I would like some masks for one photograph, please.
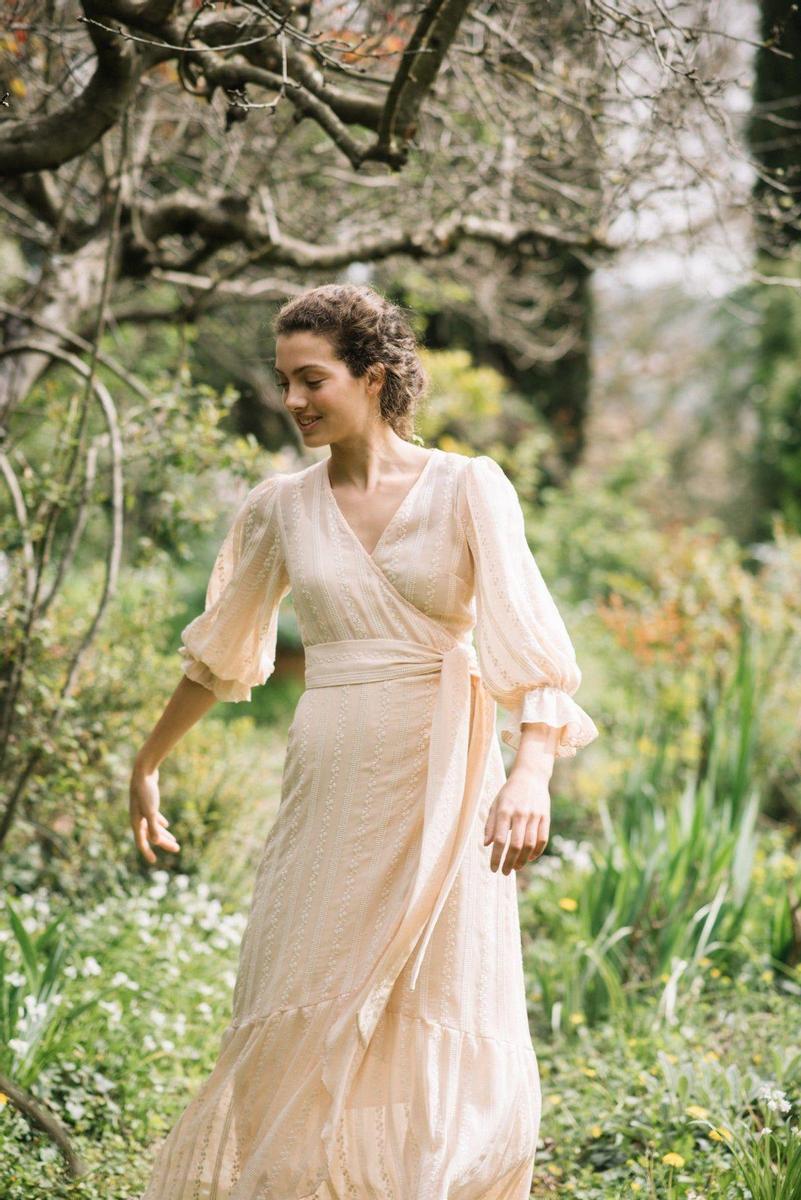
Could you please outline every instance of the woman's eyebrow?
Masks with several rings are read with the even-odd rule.
[[[309,367],[325,369],[323,364],[313,363],[308,363],[296,368],[294,372],[289,372],[296,374],[308,368]],[[277,366],[273,366],[276,373],[283,374]]]

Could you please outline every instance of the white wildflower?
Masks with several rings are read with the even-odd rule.
[[[131,990],[139,990],[139,984],[130,978],[125,971],[117,971],[110,982],[113,987],[125,987]]]
[[[763,1102],[769,1110],[773,1112],[777,1111],[786,1112],[790,1110],[791,1104],[782,1090],[777,1087],[766,1084],[762,1084],[757,1093],[757,1098]]]
[[[122,1018],[122,1008],[118,1001],[114,1000],[100,1000],[98,1003],[99,1007],[108,1013],[112,1019],[112,1024],[119,1024]]]

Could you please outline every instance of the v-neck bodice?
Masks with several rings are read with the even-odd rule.
[[[422,468],[385,525],[372,550],[367,549],[345,516],[337,500],[332,487],[328,467],[330,456],[320,462],[320,468],[323,474],[323,482],[325,491],[340,520],[366,556],[373,560],[414,498],[431,468],[433,461],[440,452],[435,446],[430,451]]]
[[[390,639],[435,645],[442,651],[473,636],[489,691],[509,711],[508,735],[516,739],[522,719],[536,722],[541,711],[564,727],[559,752],[568,754],[598,732],[570,697],[582,680],[568,632],[527,544],[522,510],[512,483],[493,459],[482,455],[471,458],[436,447],[389,520],[372,552],[368,553],[336,503],[324,458],[293,474],[273,476],[254,486],[235,518],[214,565],[207,590],[206,610],[182,632],[188,669],[203,682],[210,677],[223,698],[244,698],[252,681],[264,682],[273,667],[279,602],[291,589],[294,615],[303,647],[340,642],[348,655],[361,640]]]

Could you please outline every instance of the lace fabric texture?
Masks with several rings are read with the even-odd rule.
[[[567,631],[525,541],[522,513],[513,486],[494,460],[434,450],[371,553],[367,553],[341,512],[323,474],[327,461],[255,485],[236,514],[211,572],[204,611],[182,631],[182,670],[223,700],[245,701],[274,669],[278,606],[290,588],[304,646],[324,646],[326,663],[341,653],[349,682],[310,687],[302,694],[288,733],[279,812],[266,837],[240,952],[230,1023],[224,1030],[214,1068],[158,1150],[144,1200],[523,1200],[530,1189],[541,1115],[540,1075],[528,1025],[515,873],[492,872],[482,834],[490,806],[506,776],[497,738],[490,738],[485,761],[470,767],[476,812],[433,916],[416,978],[412,940],[398,942],[414,897],[435,895],[421,876],[424,856],[455,835],[460,795],[434,793],[436,825],[427,824],[427,783],[432,763],[459,779],[452,762],[443,763],[443,714],[454,713],[453,745],[464,747],[479,712],[477,688],[487,689],[481,720],[494,719],[495,700],[506,710],[500,736],[514,746],[526,721],[541,721],[558,729],[558,754],[568,756],[597,736],[597,728],[572,697],[582,680]],[[371,669],[371,651],[398,641],[443,656],[473,634],[480,676],[457,673],[459,702],[442,706],[437,672]],[[403,950],[365,999],[364,989],[389,946]]]

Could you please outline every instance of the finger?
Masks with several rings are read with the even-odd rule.
[[[175,838],[170,832],[164,830],[159,832],[157,839],[151,839],[154,843],[162,849],[170,851],[176,851],[180,848],[179,844]]]
[[[530,861],[534,861],[542,855],[547,844],[549,827],[549,818],[545,814],[541,814],[537,817],[532,836],[532,848]]]
[[[528,816],[524,841],[524,854],[525,856],[521,865],[526,865],[537,857],[536,848],[536,844],[540,819],[539,814],[533,813]]]
[[[137,847],[140,851],[145,859],[152,864],[156,861],[156,857],[149,845],[146,837],[147,825],[146,818],[142,817],[136,824],[134,828],[134,834]]]
[[[500,862],[505,849],[510,831],[510,819],[508,815],[499,813],[496,819],[491,853],[490,866],[493,871],[497,871]]]
[[[537,814],[529,814],[525,819],[525,827],[521,852],[518,859],[517,868],[520,869],[531,861],[535,841],[538,818]]]
[[[508,875],[513,870],[524,864],[528,859],[528,847],[525,843],[525,839],[528,822],[528,814],[520,813],[514,816],[511,823],[511,838],[503,868],[504,874]]]
[[[163,849],[170,850],[175,850],[179,848],[175,839],[171,833],[163,829],[157,824],[153,814],[150,814],[148,818],[148,838],[151,843]]]
[[[484,845],[487,846],[492,842],[495,832],[496,814],[496,805],[494,800],[489,811],[484,831]]]

